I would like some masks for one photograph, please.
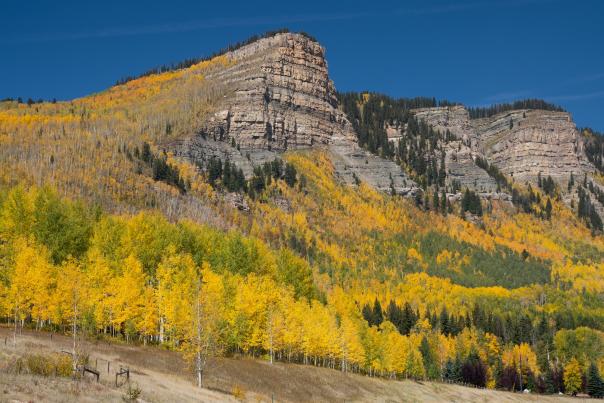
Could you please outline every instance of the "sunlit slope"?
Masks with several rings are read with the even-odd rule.
[[[84,199],[115,211],[132,211],[157,207],[172,219],[186,217],[219,225],[232,224],[273,244],[288,245],[306,257],[324,274],[337,283],[371,280],[400,281],[407,272],[425,272],[467,286],[499,285],[510,288],[533,284],[548,284],[554,279],[565,282],[598,270],[604,248],[601,236],[594,238],[565,206],[554,202],[554,216],[551,221],[520,213],[504,202],[486,202],[489,213],[477,224],[462,220],[456,210],[446,216],[417,208],[412,201],[379,193],[362,184],[357,188],[340,185],[335,179],[329,154],[322,151],[292,154],[286,157],[304,178],[305,185],[291,188],[277,181],[256,200],[247,198],[251,212],[239,212],[221,201],[222,197],[208,186],[205,175],[189,163],[174,160],[168,151],[165,157],[169,164],[179,168],[185,191],[163,181],[154,180],[151,168],[144,163],[143,142],[150,142],[152,154],[162,155],[163,144],[194,133],[230,90],[204,76],[234,63],[224,55],[188,68],[139,78],[96,94],[69,102],[28,104],[0,103],[0,180],[5,184],[25,183],[54,186],[63,195]],[[584,282],[585,287],[599,289],[599,282]],[[574,270],[572,264],[585,264],[584,270]]]
[[[481,377],[466,380],[481,386],[511,388],[518,386],[503,375],[501,367],[514,371],[522,359],[523,386],[553,378],[550,369],[580,363],[583,373],[590,360],[604,368],[604,308],[601,302],[603,239],[593,237],[566,209],[556,203],[551,221],[513,213],[511,206],[494,204],[475,225],[460,219],[457,205],[447,216],[417,208],[412,201],[379,193],[361,183],[358,187],[340,184],[335,179],[329,153],[317,150],[285,155],[297,172],[295,183],[273,177],[253,199],[246,196],[247,209],[240,210],[226,202],[214,210],[217,220],[233,229],[226,231],[190,221],[171,222],[159,213],[114,216],[59,197],[50,189],[16,187],[0,194],[0,318],[22,317],[26,324],[55,330],[73,323],[69,296],[76,292],[86,296],[77,309],[83,313],[79,327],[92,336],[159,344],[193,358],[196,344],[195,305],[199,294],[203,296],[204,337],[211,337],[213,355],[241,354],[331,368],[386,377],[460,380],[450,369],[459,366],[476,368]],[[197,294],[195,290],[198,272],[203,276],[203,289]],[[212,198],[228,197],[217,192]]]
[[[598,264],[604,252],[603,237],[594,237],[562,203],[555,203],[552,220],[537,219],[533,215],[518,213],[508,202],[488,201],[488,212],[478,224],[461,219],[457,207],[447,216],[416,207],[412,200],[382,194],[361,183],[359,188],[341,185],[335,180],[329,154],[320,152],[290,154],[285,158],[294,164],[303,177],[304,184],[291,188],[280,182],[268,189],[264,198],[252,203],[252,224],[243,216],[239,224],[254,234],[270,241],[289,245],[313,261],[322,271],[340,282],[363,279],[372,279],[396,282],[409,272],[424,272],[470,286],[501,285],[510,288],[536,283],[541,284],[549,283],[552,278],[552,270],[562,277],[567,276],[571,270],[558,270],[562,266],[577,262]]]
[[[67,102],[24,104],[13,102],[0,102],[0,182],[7,184],[21,182],[52,185],[66,195],[81,197],[118,211],[157,207],[171,215],[183,214],[199,218],[206,214],[195,200],[186,199],[171,187],[152,180],[133,153],[146,141],[154,145],[154,153],[161,154],[165,142],[193,134],[205,117],[214,110],[216,102],[222,99],[226,90],[218,83],[204,79],[207,73],[223,68],[230,63],[223,55],[188,68],[139,78],[110,88],[103,92]],[[185,168],[179,172],[195,193],[197,189],[197,176],[194,170]]]

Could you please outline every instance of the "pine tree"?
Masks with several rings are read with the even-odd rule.
[[[427,337],[424,335],[421,342],[419,350],[422,355],[424,368],[429,379],[436,379],[440,376],[438,367],[436,361],[429,344]]]
[[[591,226],[594,230],[599,231],[601,232],[603,229],[603,225],[601,217],[600,217],[595,208],[592,207],[590,210],[590,217],[589,215]]]
[[[551,219],[552,207],[551,201],[549,197],[548,197],[545,208],[545,214],[547,219],[549,220]]]
[[[480,358],[476,351],[472,351],[462,366],[461,372],[463,381],[480,387],[484,387],[486,383],[487,372],[487,368]]]
[[[596,365],[592,362],[588,370],[587,377],[587,386],[586,384],[587,393],[592,397],[596,398],[600,398],[604,397],[604,382],[600,376],[599,371]]]
[[[446,307],[443,307],[443,308],[440,314],[439,325],[440,323],[440,330],[442,334],[448,335],[451,333],[450,320]]]
[[[398,306],[394,300],[391,300],[388,306],[386,311],[386,315],[389,321],[394,324],[397,329],[399,333],[404,334],[403,312],[399,306]]]
[[[406,302],[403,309],[402,314],[402,334],[407,335],[411,332],[411,330],[416,323],[418,319],[417,315],[413,311],[409,303]]]
[[[374,302],[373,313],[372,311],[373,320],[375,325],[378,326],[383,322],[383,314],[380,302],[376,298]]]
[[[448,381],[456,383],[462,382],[462,378],[461,371],[462,365],[460,357],[456,356],[455,360],[448,359],[445,364],[443,372],[443,378]]]
[[[296,183],[297,179],[296,178],[296,171],[295,167],[291,164],[287,163],[285,167],[284,179],[286,183],[289,187],[294,187]]]
[[[545,388],[545,392],[549,394],[554,394],[559,392],[555,380],[555,375],[552,368],[548,366],[544,376]]]
[[[367,322],[370,327],[374,325],[373,312],[369,304],[365,304],[362,309],[362,313],[363,317]]]
[[[538,172],[537,181],[539,189],[543,187],[541,175],[541,172]]]

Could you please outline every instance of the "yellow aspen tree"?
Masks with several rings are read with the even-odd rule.
[[[111,302],[114,291],[111,286],[114,282],[114,273],[106,259],[101,255],[97,249],[93,249],[89,252],[85,271],[85,275],[87,287],[87,298],[93,311],[94,318],[97,328],[105,331],[111,324]]]
[[[354,320],[347,316],[342,316],[340,322],[339,332],[340,340],[340,357],[342,364],[342,372],[348,372],[350,368],[359,367],[365,360],[365,353],[360,336],[360,331],[361,325],[358,320]]]
[[[195,292],[196,284],[194,280],[199,276],[192,257],[187,254],[178,254],[173,247],[169,247],[166,255],[158,266],[157,273],[157,285],[156,292],[159,309],[160,338],[168,337],[173,345],[186,337],[187,330],[190,326],[191,319],[194,315],[194,301],[192,296]]]
[[[78,326],[81,320],[82,314],[87,309],[85,295],[86,291],[85,279],[83,271],[78,262],[73,259],[68,259],[59,267],[57,279],[57,286],[55,295],[56,299],[55,306],[56,307],[55,316],[59,323],[67,324],[71,328],[72,334],[72,350],[73,370],[76,371],[79,362],[78,339]]]
[[[194,362],[198,387],[202,387],[203,376],[208,358],[220,353],[222,349],[221,334],[221,307],[224,302],[222,284],[219,277],[213,274],[208,263],[204,262],[200,270],[195,269],[188,278],[190,286],[186,286],[190,291],[188,301],[193,308],[189,317],[189,322],[184,334],[184,339],[181,348],[186,358]]]
[[[48,260],[48,254],[43,247],[36,247],[33,242],[20,238],[14,242],[15,251],[14,266],[11,277],[10,286],[7,293],[15,323],[14,338],[16,343],[17,323],[23,321],[28,314],[37,319],[38,323],[42,320],[49,318],[50,314],[47,308],[52,305],[50,296],[54,285],[54,274],[52,266]]]
[[[502,360],[504,365],[514,368],[521,374],[524,380],[528,379],[530,373],[537,375],[540,373],[536,355],[530,346],[526,343],[522,343],[519,345],[515,345],[505,350],[502,355]]]
[[[581,391],[582,381],[582,370],[580,365],[576,358],[573,357],[566,365],[564,368],[564,384],[566,393],[574,396]]]
[[[147,278],[143,270],[142,265],[138,259],[130,254],[123,262],[122,274],[114,279],[112,286],[114,290],[114,294],[111,300],[112,309],[114,313],[113,318],[113,325],[122,327],[128,341],[133,330],[139,329],[145,307],[150,302],[145,299],[145,291],[147,283]]]

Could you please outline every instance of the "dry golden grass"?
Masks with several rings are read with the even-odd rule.
[[[18,336],[16,348],[12,342],[11,329],[0,328],[0,401],[20,401],[81,402],[98,401],[121,402],[127,391],[127,384],[116,389],[114,370],[121,365],[131,368],[131,382],[141,388],[140,401],[158,402],[219,401],[272,401],[312,402],[337,401],[378,402],[519,402],[523,401],[544,402],[559,402],[577,400],[564,396],[549,396],[517,394],[464,387],[430,382],[396,381],[346,374],[331,369],[278,363],[274,364],[252,359],[217,359],[210,362],[204,380],[204,389],[195,388],[193,377],[180,356],[173,352],[151,347],[114,344],[103,342],[82,342],[82,348],[89,353],[91,366],[97,364],[101,373],[101,380],[99,384],[90,380],[73,381],[72,379],[8,373],[5,367],[11,358],[28,354],[46,354],[70,348],[71,341],[69,337],[44,333],[26,332]],[[106,372],[106,360],[111,361],[110,374]]]

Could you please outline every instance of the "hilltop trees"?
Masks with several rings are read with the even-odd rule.
[[[439,133],[422,121],[418,121],[409,111],[413,108],[454,105],[446,100],[438,102],[432,98],[394,99],[383,95],[372,93],[340,93],[338,96],[343,109],[355,129],[359,145],[371,152],[385,158],[394,159],[410,169],[413,177],[422,187],[431,186],[444,187],[446,176],[443,142],[453,138],[450,132]],[[401,129],[406,126],[405,135],[396,143],[388,139],[387,128]]]
[[[512,110],[523,109],[536,109],[554,111],[563,112],[564,110],[560,106],[554,105],[538,99],[527,99],[525,100],[516,101],[513,103],[499,104],[488,107],[470,108],[468,109],[471,119],[475,119],[489,117],[494,115],[500,113]]]

